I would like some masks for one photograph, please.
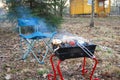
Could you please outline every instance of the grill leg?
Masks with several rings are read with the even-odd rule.
[[[56,71],[54,65],[53,60],[52,60],[55,55],[53,53],[50,57],[50,60],[54,74],[48,74],[48,80],[51,80],[51,76],[52,78],[52,80],[57,80],[56,79]]]
[[[51,55],[50,60],[54,74],[48,74],[48,80],[51,80],[52,77],[52,80],[56,80],[56,71],[54,65],[53,60],[52,60],[55,55],[53,55],[55,54]],[[65,80],[64,79],[61,72],[60,67],[61,60],[58,60],[57,69],[59,75],[61,80]],[[95,58],[92,59],[95,61],[95,65],[93,67],[92,71],[90,75],[90,80],[92,80],[92,79],[94,72],[98,63],[97,59]],[[84,75],[87,71],[85,68],[86,62],[86,58],[84,56],[84,59],[82,69],[82,75]],[[94,79],[93,80],[98,80],[100,79],[96,78]]]
[[[61,73],[60,66],[61,60],[59,60],[57,66],[58,73],[60,77],[61,80],[65,80],[64,79],[62,75],[62,71]]]
[[[48,80],[56,80],[57,73],[56,75],[57,72],[56,72],[53,60],[53,57],[56,55],[52,54],[50,57],[50,60],[54,74],[48,74],[47,77],[48,75]],[[58,60],[57,67],[56,67],[61,80],[65,80],[64,79],[61,72],[60,67],[61,60]]]
[[[86,64],[86,58],[84,57],[82,69],[82,75],[83,75],[88,72],[87,71],[85,68]]]
[[[90,80],[92,80],[92,79],[94,72],[98,63],[97,59],[95,58],[92,59],[95,61],[95,65],[94,65],[90,76]],[[100,79],[96,78],[94,79],[93,80],[98,80]]]

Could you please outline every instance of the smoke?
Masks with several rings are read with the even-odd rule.
[[[16,16],[19,18],[27,18],[32,17],[32,13],[31,15],[32,11],[27,7],[23,6],[19,6],[15,8],[15,10],[17,14]]]
[[[32,11],[27,7],[21,6],[20,7],[16,7],[16,10],[18,14],[17,13],[18,19],[20,19],[22,20],[17,23],[21,23],[18,25],[23,26],[37,26],[33,28],[35,28],[35,30],[42,32],[52,32],[56,31],[55,26],[51,25],[48,24],[45,18],[42,18],[35,16],[32,15]]]
[[[5,20],[6,18],[6,11],[2,8],[0,8],[0,22]]]
[[[45,19],[43,18],[39,18],[39,22],[38,29],[40,32],[52,32],[56,31],[56,27],[52,25],[49,25]]]

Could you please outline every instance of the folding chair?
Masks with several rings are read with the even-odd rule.
[[[39,18],[36,18],[33,17],[29,18],[19,18],[18,21],[18,26],[17,26],[19,30],[20,42],[20,47],[22,51],[22,53],[24,53],[22,57],[23,60],[25,60],[31,52],[32,54],[37,61],[38,62],[41,64],[45,63],[44,62],[45,57],[46,59],[46,55],[47,55],[49,50],[52,49],[50,46],[51,41],[54,36],[56,33],[56,31],[50,33],[49,31],[49,33],[45,32],[40,32],[41,27],[45,27],[44,26],[40,26],[41,23],[40,22]]]

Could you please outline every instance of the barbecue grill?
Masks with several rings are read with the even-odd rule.
[[[80,39],[82,38],[74,37],[66,37],[68,38],[63,39],[65,38],[59,39],[55,39],[52,41],[52,45],[54,52],[55,53],[51,55],[50,59],[51,65],[52,63],[52,68],[54,72],[54,74],[48,74],[48,79],[50,80],[51,77],[53,77],[53,80],[56,80],[56,75],[57,77],[55,67],[53,62],[52,59],[54,56],[58,57],[59,59],[57,66],[57,70],[61,80],[65,80],[64,79],[62,76],[62,74],[60,70],[60,65],[61,61],[64,61],[66,59],[77,58],[84,57],[84,59],[82,69],[82,74],[85,75],[83,74],[87,72],[86,68],[85,70],[86,61],[86,57],[89,58],[93,59],[95,62],[95,64],[92,71],[90,76],[90,80],[92,80],[92,77],[94,73],[94,71],[98,62],[97,61],[97,60],[94,55],[94,50],[95,52],[96,45],[94,44],[89,43],[82,40]],[[96,77],[94,80],[98,80]]]
[[[92,54],[94,54],[95,49],[96,45],[92,44],[90,46],[88,43],[87,45],[84,45],[92,54],[90,54],[88,55],[83,49],[86,49],[83,47],[83,49],[78,46],[74,46],[74,47],[66,47],[63,45],[58,50],[55,51],[55,54],[59,59],[62,60],[62,61],[66,59],[70,59],[70,58],[79,58],[79,57],[91,57],[91,56],[94,56]],[[53,47],[55,47],[54,44]],[[55,49],[55,48],[54,48]],[[90,55],[90,56],[89,56]]]

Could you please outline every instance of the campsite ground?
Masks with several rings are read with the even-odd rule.
[[[95,52],[96,58],[97,58],[99,63],[98,63],[94,76],[100,78],[100,80],[119,80],[120,78],[120,17],[114,17],[99,18],[95,18],[95,27],[89,28],[90,18],[82,17],[71,18],[69,17],[65,17],[60,29],[62,33],[69,33],[71,34],[80,36],[97,44],[97,47]],[[19,59],[21,55],[21,53],[19,47],[19,38],[18,34],[13,31],[13,28],[7,24],[5,23],[1,23],[0,32],[0,80],[47,80],[47,74],[52,71],[51,66],[49,60],[49,54],[47,57],[44,65],[39,64],[31,57],[24,61],[20,60]],[[82,78],[81,72],[82,58],[78,58],[76,59],[72,59],[63,61],[61,64],[61,69],[63,73],[65,80],[88,80],[89,76],[87,73],[84,78],[83,76]],[[88,74],[91,69],[94,62],[90,59],[88,59],[86,68],[88,69]]]

